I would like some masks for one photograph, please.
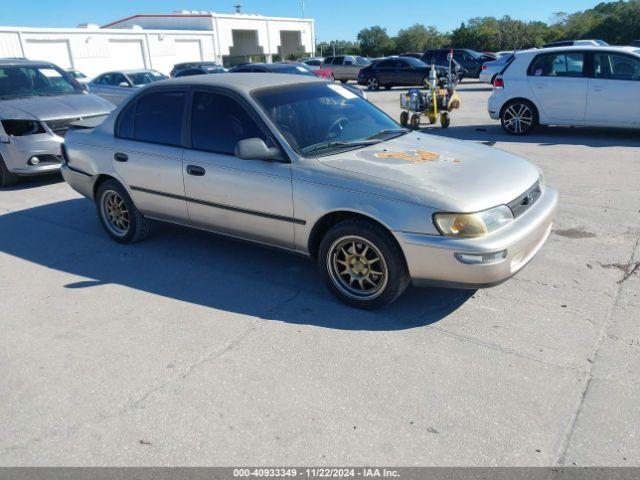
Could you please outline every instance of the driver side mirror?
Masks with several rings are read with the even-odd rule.
[[[117,85],[120,87],[130,87],[130,85],[126,82],[121,82]]]
[[[250,160],[259,160],[283,162],[284,158],[280,150],[275,147],[268,147],[262,138],[250,138],[248,139],[241,140],[236,144],[235,151],[235,156],[241,159]]]

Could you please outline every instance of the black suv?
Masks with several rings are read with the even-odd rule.
[[[465,49],[453,48],[453,59],[464,68],[464,77],[473,78],[478,78],[483,64],[486,62],[494,60],[491,56],[474,51],[470,49]],[[432,64],[440,65],[448,63],[447,56],[451,49],[432,49],[425,52],[420,60],[429,65]]]

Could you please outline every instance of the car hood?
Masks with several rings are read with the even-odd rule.
[[[539,179],[540,173],[538,168],[526,160],[498,149],[470,142],[417,133],[411,133],[395,139],[357,150],[318,158],[323,165],[355,174],[362,180],[377,184],[377,188],[384,188],[386,196],[391,192],[399,199],[418,202],[437,209],[462,212],[473,212],[508,203],[530,188]]]
[[[7,119],[38,119],[44,121],[65,118],[73,118],[106,114],[115,108],[113,104],[93,94],[82,93],[76,94],[20,98],[0,101],[0,118]]]

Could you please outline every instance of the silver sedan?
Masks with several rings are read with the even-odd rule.
[[[87,84],[90,92],[100,96],[116,105],[120,104],[125,99],[140,88],[150,83],[169,78],[156,70],[143,70],[126,70],[106,72],[97,76]]]
[[[225,74],[182,78],[154,84],[138,92],[97,128],[70,132],[66,140],[65,180],[76,190],[94,200],[105,232],[118,243],[138,242],[149,233],[153,220],[167,221],[289,250],[314,258],[329,289],[343,302],[358,308],[378,308],[392,303],[410,284],[475,288],[499,284],[523,268],[543,245],[550,232],[557,201],[556,191],[545,186],[539,169],[523,159],[493,148],[405,130],[378,108],[339,85],[307,77],[258,73],[250,75]]]

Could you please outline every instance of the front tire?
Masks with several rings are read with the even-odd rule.
[[[127,244],[137,242],[145,238],[149,233],[151,229],[151,222],[139,212],[125,188],[115,180],[107,180],[100,185],[96,193],[95,199],[98,215],[105,231],[112,239],[119,243]]]
[[[378,91],[380,88],[380,84],[377,78],[375,77],[371,77],[366,80],[367,89],[370,91]]]
[[[11,173],[8,169],[1,155],[0,158],[0,187],[10,186],[16,184],[19,178],[18,176]]]
[[[334,295],[345,304],[356,308],[372,310],[388,306],[400,296],[410,283],[409,273],[402,252],[390,233],[380,226],[365,219],[350,219],[339,223],[331,228],[323,238],[320,245],[318,259],[321,276]]]
[[[514,135],[523,135],[528,133],[537,125],[537,112],[533,104],[526,100],[513,100],[505,105],[502,110],[500,116],[502,127],[508,133]]]

